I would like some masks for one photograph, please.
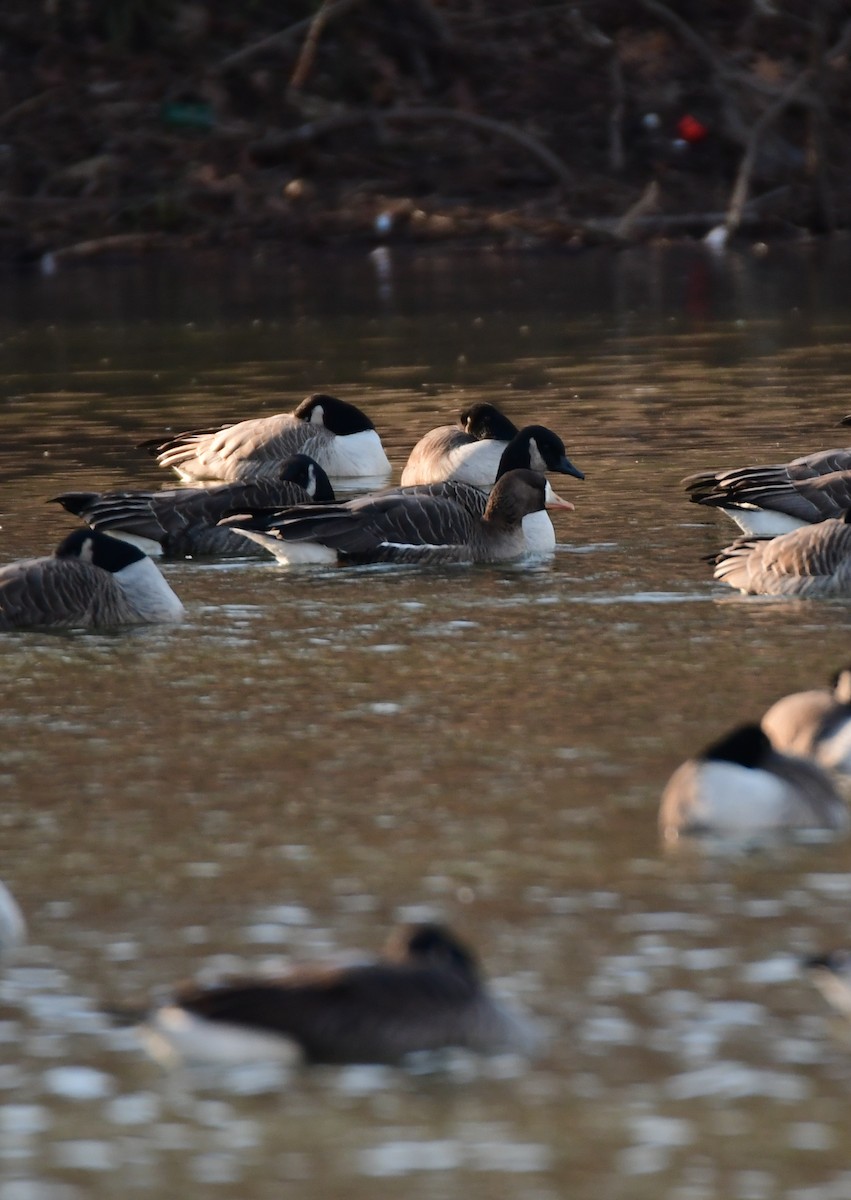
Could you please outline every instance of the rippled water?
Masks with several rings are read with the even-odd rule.
[[[499,402],[516,421],[539,420],[559,430],[587,481],[556,481],[578,510],[556,516],[560,550],[545,568],[296,570],[259,562],[177,563],[164,568],[189,610],[184,626],[106,635],[3,635],[1,872],[27,912],[32,942],[0,976],[0,1200],[78,1200],[121,1195],[279,1197],[288,1184],[301,1196],[676,1200],[847,1200],[851,1187],[847,1133],[851,1048],[797,968],[799,955],[847,941],[851,894],[848,841],[728,857],[662,853],[655,829],[657,798],[672,767],[711,737],[793,689],[820,684],[849,656],[847,603],[742,601],[713,583],[702,558],[733,536],[723,518],[685,503],[678,479],[696,469],[786,458],[844,442],[834,423],[851,407],[848,256],[841,248],[710,258],[682,251],[510,259],[352,254],[287,263],[159,264],[6,283],[0,321],[2,558],[48,552],[74,520],[43,501],[60,490],[160,485],[166,479],[133,443],[163,430],[288,408],[309,390],[328,389],[360,402],[374,417],[397,470],[417,436],[478,398]],[[251,1072],[215,1080],[162,1070],[99,1013],[102,1005],[142,1000],[181,977],[378,946],[399,916],[442,915],[477,946],[496,985],[550,1030],[549,1050],[539,1063],[457,1061],[433,1074],[366,1068],[313,1071],[281,1081]]]

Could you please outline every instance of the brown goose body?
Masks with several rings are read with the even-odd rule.
[[[758,536],[777,536],[800,526],[842,516],[851,505],[851,447],[831,449],[800,457],[787,464],[740,468],[722,472],[702,472],[682,480],[692,502],[721,509],[747,533]]]
[[[264,548],[217,523],[227,514],[257,508],[333,502],[335,497],[327,475],[313,460],[304,455],[295,455],[285,462],[278,478],[263,478],[243,484],[225,484],[209,488],[182,488],[151,492],[65,493],[55,498],[65,509],[79,516],[91,527],[140,545],[146,552],[172,558],[208,556],[223,557],[268,557]]]
[[[777,750],[812,758],[823,767],[845,773],[851,773],[851,668],[845,668],[836,675],[831,689],[813,689],[788,695],[779,700],[767,710],[762,719],[762,727]]]
[[[517,428],[499,409],[489,404],[476,404],[460,413],[457,426],[439,426],[426,433],[413,448],[402,472],[400,485],[404,487],[454,481],[488,489],[496,479],[501,454],[518,432]]]
[[[304,967],[280,978],[239,979],[211,987],[188,986],[177,993],[172,1002],[150,1016],[146,1027],[163,1040],[173,1039],[172,1050],[185,1056],[190,1045],[197,1056],[203,1056],[203,1038],[210,1059],[222,1055],[217,1035],[226,1030],[239,1030],[259,1041],[228,1041],[227,1053],[238,1059],[242,1045],[246,1054],[274,1050],[274,1044],[294,1046],[308,1063],[399,1063],[412,1053],[458,1047],[486,1054],[509,1050],[532,1051],[537,1038],[531,1025],[499,1003],[490,992],[470,951],[444,926],[425,924],[399,930],[381,959],[347,967]],[[188,1035],[182,1046],[175,1040],[181,1032]]]
[[[372,422],[355,406],[331,396],[316,394],[309,397],[292,412],[226,424],[212,428],[188,431],[163,441],[155,439],[141,444],[157,459],[160,466],[173,469],[187,482],[207,481],[242,482],[279,477],[282,463],[295,454],[303,453],[315,460],[329,475],[341,478],[358,477],[383,477],[389,473],[390,465]]]
[[[814,525],[807,525],[775,538],[740,538],[714,557],[715,566],[714,577],[747,594],[811,597],[851,596],[851,526],[845,520],[829,519]]]

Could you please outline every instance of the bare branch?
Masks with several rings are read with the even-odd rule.
[[[308,33],[320,14],[314,14],[256,42],[252,43],[229,55],[218,64],[218,71],[225,72],[231,70],[263,52],[284,46],[304,33]],[[323,14],[323,26],[355,5],[361,0],[336,0],[332,3],[324,4],[320,10]]]

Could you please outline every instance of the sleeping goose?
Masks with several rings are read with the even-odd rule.
[[[266,557],[266,551],[239,534],[216,523],[228,513],[262,507],[281,507],[313,502],[326,503],[336,500],[327,474],[308,455],[298,454],[286,460],[278,478],[263,478],[243,484],[225,484],[209,488],[188,488],[149,492],[65,493],[53,499],[90,526],[136,545],[150,555],[177,558],[205,556],[232,557]]]
[[[513,560],[528,553],[522,522],[525,515],[543,510],[546,500],[546,480],[539,473],[526,470],[510,470],[494,485],[482,516],[474,515],[465,504],[445,495],[436,496],[403,489],[356,498],[344,504],[294,508],[274,513],[262,512],[227,519],[226,523],[270,549],[278,560],[289,564],[325,562],[371,563],[378,562],[413,563],[452,562],[477,563]],[[559,501],[560,507],[573,508],[568,501]]]
[[[848,816],[845,804],[826,773],[808,760],[778,753],[758,725],[744,725],[731,731],[696,757],[681,764],[668,781],[662,796],[659,819],[661,833],[666,842],[674,842],[682,835],[709,833],[725,837],[741,837],[795,829],[840,830],[847,826]]]
[[[777,750],[814,759],[823,767],[851,774],[851,667],[845,667],[834,676],[831,689],[814,689],[785,696],[772,705],[763,716],[761,726]]]
[[[846,519],[829,519],[815,525],[808,525],[774,538],[739,538],[710,560],[716,563],[713,577],[747,594],[762,595],[782,595],[804,597],[851,596],[851,527]]]
[[[473,436],[451,426],[431,431],[414,449],[402,473],[401,485],[405,487],[447,481],[466,483],[487,490],[494,484],[505,452],[510,444],[513,448],[514,456],[510,467],[522,467],[543,473],[549,471],[567,474],[583,480],[585,475],[568,460],[562,440],[554,432],[541,425],[529,425],[518,431],[512,424],[490,405],[475,406],[460,416],[473,428],[500,428],[499,437],[493,434]],[[443,453],[437,448],[457,435],[466,440]],[[492,410],[504,425],[500,427],[488,412],[483,418],[475,414],[480,407]],[[430,446],[424,445],[434,439]]]
[[[339,478],[387,476],[390,465],[372,421],[354,405],[323,393],[308,396],[293,412],[227,424],[218,427],[184,432],[172,438],[141,443],[156,458],[160,466],[173,468],[183,480],[190,482],[216,480],[227,482],[246,482],[264,478],[279,479],[281,464],[293,454],[302,453],[309,455],[331,476]]]
[[[142,1031],[155,1054],[198,1061],[243,1062],[253,1059],[292,1062],[296,1055],[308,1063],[401,1063],[408,1055],[457,1047],[485,1054],[513,1051],[533,1053],[538,1041],[537,1030],[521,1016],[502,1006],[489,992],[472,953],[447,928],[436,924],[418,924],[398,930],[379,959],[349,967],[305,966],[281,978],[245,978],[210,987],[190,985],[150,1015]]]
[[[409,486],[455,480],[481,487],[489,487],[494,481],[500,454],[518,432],[517,427],[498,408],[488,403],[477,403],[460,413],[457,426],[439,426],[426,433],[414,447],[402,472],[401,486]]]
[[[104,534],[84,528],[73,532],[61,542],[52,556],[14,562],[0,568],[0,630],[31,629],[109,628],[137,624],[180,620],[184,613],[183,605],[152,561],[139,548]]]
[[[0,960],[11,954],[13,950],[24,942],[26,935],[26,928],[23,916],[17,903],[8,888],[0,881]]]
[[[719,508],[747,534],[754,536],[775,536],[806,525],[841,516],[851,505],[851,447],[822,451],[798,458],[785,465],[740,468],[718,473],[703,472],[692,475],[682,481],[691,501],[705,506]]]

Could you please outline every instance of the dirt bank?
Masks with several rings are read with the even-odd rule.
[[[846,229],[851,223],[851,11],[845,0],[663,3],[656,1],[515,4],[514,0],[331,0],[318,4],[256,2],[240,6],[171,0],[7,0],[0,15],[0,258],[13,262],[139,252],[153,246],[458,239],[506,246],[581,245],[668,236],[798,237]]]

